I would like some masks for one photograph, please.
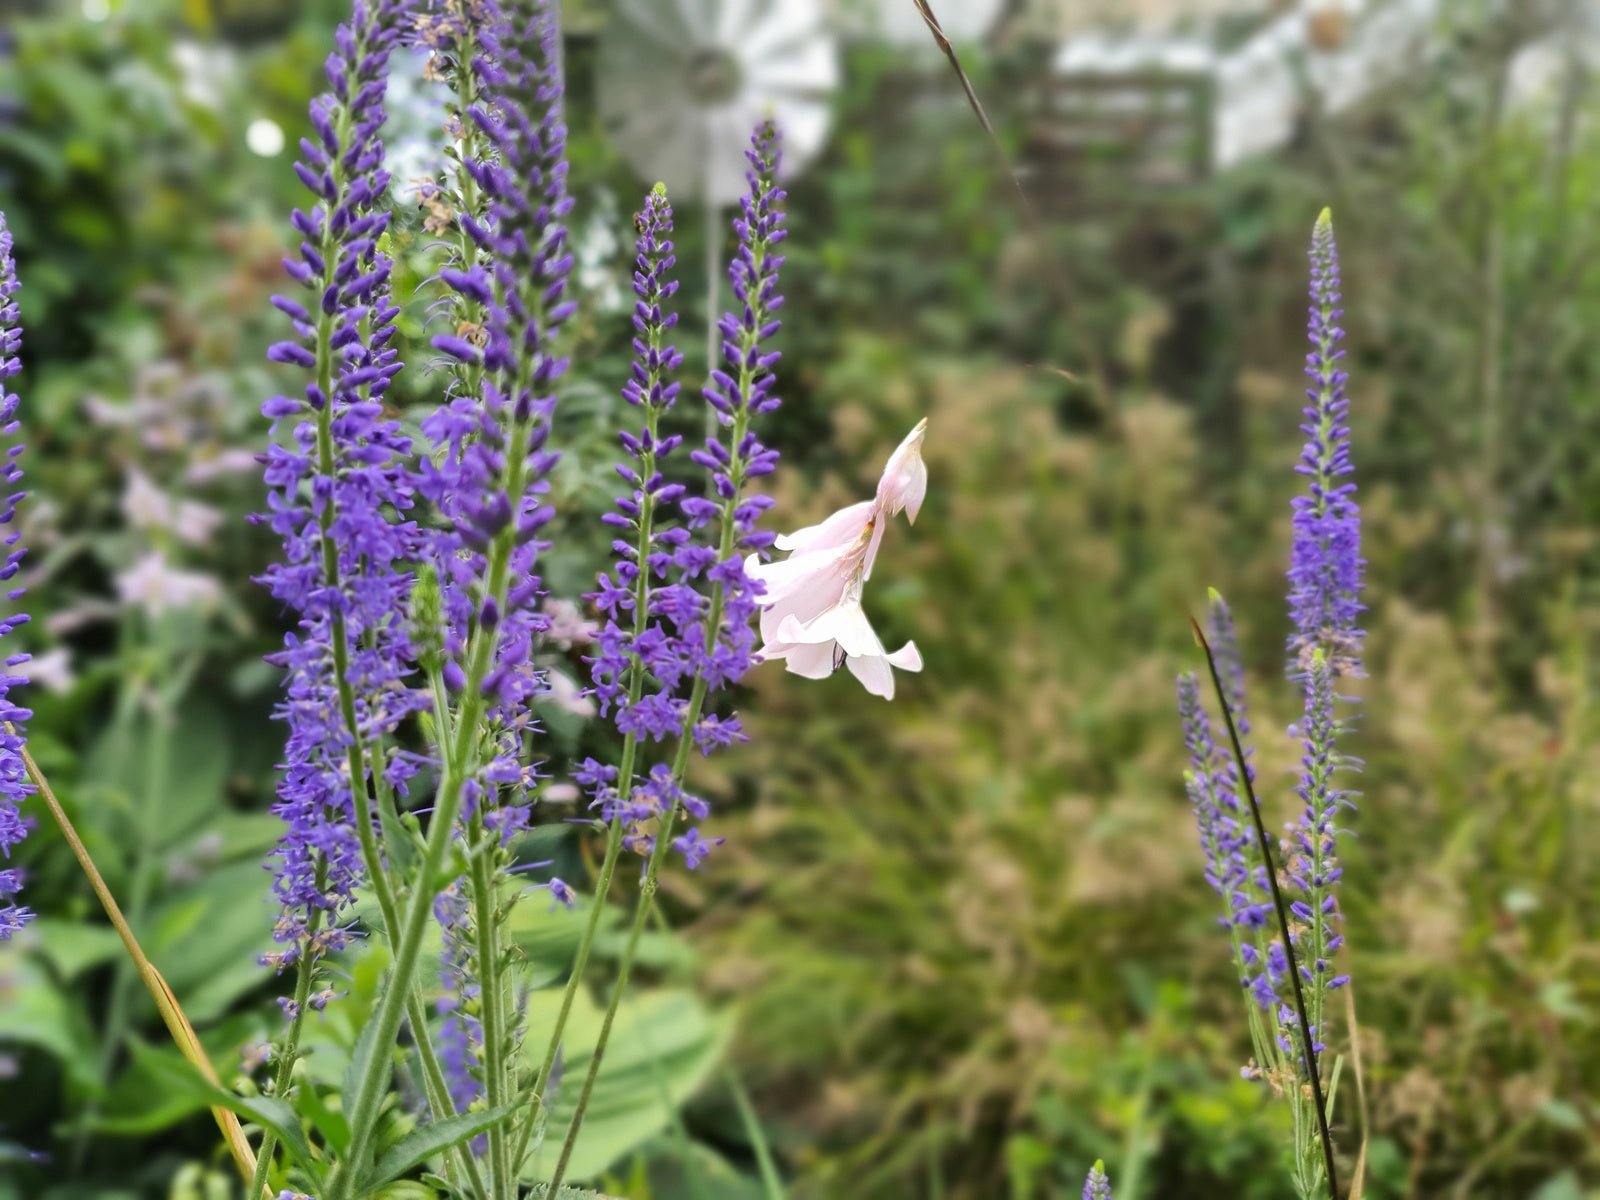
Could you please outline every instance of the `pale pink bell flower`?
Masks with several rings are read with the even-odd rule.
[[[869,693],[893,700],[895,689],[893,668],[919,673],[924,663],[914,641],[893,652],[886,651],[860,604],[865,577],[858,573],[851,578],[840,601],[805,624],[792,615],[785,617],[777,632],[777,640],[763,648],[762,657],[785,658],[789,671],[807,678],[824,678],[845,664]]]
[[[776,538],[775,548],[790,552],[789,559],[763,564],[753,554],[745,564],[747,574],[764,585],[759,626],[765,644],[758,653],[767,660],[786,659],[789,671],[811,678],[823,678],[845,662],[872,693],[893,697],[892,666],[920,671],[922,661],[913,644],[888,656],[859,606],[862,589],[871,572],[888,520],[903,510],[913,523],[925,497],[928,475],[920,453],[928,422],[924,418],[890,455],[873,499],[849,505],[819,523]],[[844,637],[827,636],[834,624],[816,624],[831,613]],[[858,670],[856,645],[863,660]]]

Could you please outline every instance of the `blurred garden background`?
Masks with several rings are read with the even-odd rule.
[[[1363,1096],[1345,1067],[1338,1136],[1352,1159],[1366,1129],[1365,1196],[1572,1199],[1600,1195],[1600,15],[1590,0],[935,0],[1030,201],[1025,207],[909,0],[837,10],[824,28],[741,0],[566,5],[575,241],[582,303],[558,428],[561,531],[547,581],[569,624],[551,648],[549,850],[567,880],[587,879],[595,840],[575,823],[567,766],[608,737],[581,696],[583,598],[607,545],[613,431],[627,362],[630,217],[655,172],[676,172],[688,350],[727,223],[702,143],[631,130],[616,112],[648,101],[689,127],[705,71],[731,71],[793,134],[776,528],[795,528],[868,491],[888,451],[926,415],[929,499],[914,529],[897,528],[879,563],[874,606],[889,645],[915,637],[928,664],[886,705],[843,674],[815,684],[762,667],[740,703],[752,740],[710,766],[724,845],[699,873],[675,876],[610,1068],[634,1080],[585,1126],[589,1177],[634,1200],[758,1197],[764,1151],[795,1197],[1060,1197],[1104,1156],[1122,1199],[1280,1196],[1284,1115],[1238,1074],[1249,1045],[1194,843],[1172,680],[1198,663],[1186,620],[1214,585],[1232,600],[1246,645],[1265,804],[1279,822],[1294,808],[1282,596],[1301,397],[1306,242],[1318,210],[1332,206],[1343,250],[1354,446],[1369,561],[1369,672],[1357,744],[1366,764],[1344,889]],[[265,359],[297,185],[290,164],[343,0],[0,0],[0,204],[15,231],[24,307],[33,750],[225,1076],[258,1075],[282,984],[258,962],[274,918],[261,856],[274,840],[278,614],[254,580],[275,548],[245,517],[261,507],[259,403],[280,386]],[[42,825],[20,852],[38,922],[0,952],[0,1197],[207,1200],[239,1194],[203,1106],[161,1082],[174,1052],[57,831]],[[429,212],[418,190],[441,111],[418,59],[392,85],[400,297],[424,284]],[[383,965],[354,955],[347,995],[318,1020],[312,1067],[335,1080]],[[726,10],[770,21],[814,73],[765,85],[754,38],[707,58]],[[572,916],[533,904],[519,945],[558,979],[572,947]],[[652,62],[629,24],[671,8],[708,39]],[[407,338],[422,346],[426,287],[407,308]],[[426,377],[408,374],[399,405],[431,403]]]

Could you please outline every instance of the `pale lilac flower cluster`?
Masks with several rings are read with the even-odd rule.
[[[326,71],[330,89],[310,106],[315,139],[303,139],[296,172],[315,200],[292,219],[304,241],[285,265],[308,298],[274,297],[274,304],[291,319],[296,337],[272,346],[269,359],[303,368],[312,375],[301,396],[277,396],[263,404],[263,414],[291,435],[273,443],[265,457],[269,510],[263,519],[283,539],[284,555],[263,577],[275,598],[293,615],[296,626],[272,661],[286,669],[286,696],[278,711],[290,730],[275,811],[288,826],[271,863],[283,912],[274,937],[284,948],[268,958],[280,967],[300,954],[315,925],[314,948],[320,952],[341,946],[349,934],[336,922],[363,876],[350,769],[353,727],[373,742],[388,736],[421,701],[404,683],[412,665],[404,620],[414,528],[402,518],[413,502],[404,467],[411,443],[383,407],[384,393],[401,366],[392,343],[397,308],[390,298],[391,260],[377,248],[390,220],[382,205],[389,181],[383,166],[384,87],[399,5],[392,0],[357,4],[351,22],[339,27]],[[382,766],[387,786],[402,791],[415,766],[398,754]]]
[[[1081,1200],[1114,1200],[1109,1179],[1104,1170],[1103,1162],[1097,1161],[1086,1177]]]
[[[0,213],[0,435],[9,443],[0,462],[0,481],[6,488],[0,500],[0,526],[7,527],[3,537],[4,559],[0,563],[0,581],[6,584],[5,600],[15,602],[25,593],[16,580],[25,551],[19,544],[20,532],[13,527],[23,493],[17,490],[23,476],[19,461],[24,446],[17,440],[19,396],[9,390],[8,381],[21,370],[19,355],[22,337],[19,307],[15,298],[20,286],[14,265],[12,236],[4,218]],[[32,713],[15,702],[11,692],[27,680],[14,672],[28,661],[28,654],[8,654],[0,666],[0,771],[0,852],[7,857],[24,838],[31,824],[18,807],[34,790],[22,758],[25,745],[24,724]],[[10,938],[33,917],[32,911],[14,902],[23,884],[22,872],[16,868],[0,869],[0,939]],[[26,613],[15,612],[0,618],[0,638],[30,620]]]
[[[1188,758],[1185,780],[1204,857],[1206,880],[1224,903],[1220,923],[1236,932],[1235,943],[1241,984],[1263,1011],[1277,1004],[1276,986],[1282,975],[1282,947],[1263,947],[1259,933],[1269,924],[1271,913],[1263,867],[1250,827],[1236,762],[1230,747],[1218,746],[1194,673],[1184,673],[1177,682],[1178,706]],[[1219,665],[1229,704],[1248,757],[1250,727],[1245,699],[1242,670],[1230,610],[1220,596],[1213,596],[1208,617],[1208,635]]]

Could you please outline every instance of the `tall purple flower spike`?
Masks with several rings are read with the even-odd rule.
[[[552,518],[547,477],[558,456],[546,447],[555,405],[554,386],[568,365],[555,349],[560,328],[576,309],[565,296],[572,260],[563,221],[573,205],[567,189],[558,13],[549,1],[529,6],[485,0],[477,33],[481,51],[463,68],[476,73],[480,102],[464,114],[488,146],[488,153],[463,165],[485,197],[482,213],[457,213],[474,255],[440,272],[458,304],[484,317],[477,327],[433,338],[433,347],[457,365],[452,396],[422,425],[436,452],[422,460],[415,487],[440,513],[443,527],[430,531],[428,554],[440,578],[445,625],[443,680],[453,692],[465,685],[464,657],[474,628],[496,637],[494,663],[483,684],[497,752],[466,790],[467,814],[492,793],[500,800],[484,818],[507,840],[526,825],[534,770],[522,764],[522,737],[534,728],[530,702],[545,686],[533,663],[534,641],[547,625],[538,603],[543,593],[536,560],[548,546],[541,533]],[[496,604],[489,572],[489,545],[509,530],[512,537],[505,611]]]
[[[352,725],[372,743],[387,737],[422,701],[405,683],[412,661],[404,620],[414,528],[395,516],[412,508],[411,492],[403,468],[411,443],[383,409],[382,398],[401,365],[392,343],[398,311],[390,296],[391,260],[377,248],[390,220],[384,204],[390,178],[383,168],[383,92],[402,5],[395,0],[357,0],[350,23],[340,26],[325,69],[330,89],[311,103],[314,139],[303,139],[296,173],[314,198],[309,211],[296,209],[291,221],[304,240],[285,266],[307,297],[273,297],[292,324],[296,338],[272,346],[269,359],[305,369],[311,376],[301,396],[276,396],[263,405],[262,413],[291,436],[273,443],[265,457],[269,512],[261,518],[283,539],[283,561],[269,568],[263,581],[296,622],[281,651],[269,659],[286,671],[286,694],[278,713],[289,728],[276,811],[287,827],[269,863],[283,912],[274,935],[282,948],[265,959],[280,967],[297,959],[317,923],[313,954],[338,949],[350,936],[339,921],[363,875],[349,768]],[[387,783],[402,793],[415,766],[397,755],[383,766]],[[345,658],[354,712],[343,712],[336,659]]]
[[[1343,357],[1340,298],[1340,269],[1330,213],[1325,209],[1314,226],[1311,250],[1311,299],[1308,334],[1312,347],[1306,358],[1305,373],[1312,382],[1301,428],[1308,438],[1296,470],[1307,479],[1307,493],[1293,500],[1293,532],[1289,581],[1289,606],[1293,630],[1288,643],[1291,675],[1305,674],[1315,649],[1325,652],[1333,676],[1361,674],[1362,635],[1356,624],[1363,609],[1360,599],[1365,564],[1360,549],[1360,511],[1354,497],[1348,421],[1347,373],[1338,366]]]
[[[617,562],[613,572],[601,574],[591,598],[604,619],[590,667],[601,714],[612,718],[620,731],[644,741],[665,739],[679,728],[679,710],[673,698],[690,672],[689,650],[675,617],[698,614],[699,596],[691,586],[667,582],[674,568],[673,553],[690,538],[682,526],[663,527],[663,518],[685,494],[685,485],[667,482],[661,468],[683,437],[660,432],[661,418],[674,405],[681,385],[673,378],[684,357],[668,339],[679,318],[668,306],[679,285],[674,279],[673,212],[664,188],[658,184],[635,219],[638,233],[633,284],[635,294],[632,374],[622,390],[623,400],[639,410],[643,425],[637,432],[622,430],[618,436],[628,460],[615,468],[630,488],[602,520],[632,537],[613,541]],[[630,695],[630,668],[636,659],[647,669],[660,691]],[[616,813],[606,799],[600,803],[606,820]],[[635,635],[643,603],[644,630]],[[639,560],[641,538],[645,544],[645,562]]]
[[[1298,469],[1308,479],[1308,494],[1295,499],[1290,601],[1295,630],[1290,640],[1293,657],[1290,673],[1304,688],[1304,713],[1297,730],[1302,742],[1302,770],[1297,792],[1304,806],[1285,871],[1292,891],[1297,894],[1290,907],[1299,928],[1294,944],[1314,1023],[1320,1026],[1325,993],[1344,984],[1346,977],[1335,973],[1331,962],[1342,943],[1335,891],[1342,874],[1337,853],[1337,820],[1342,809],[1353,808],[1354,793],[1338,786],[1337,773],[1360,765],[1337,749],[1342,726],[1335,713],[1337,679],[1361,674],[1362,631],[1358,627],[1364,563],[1360,555],[1360,513],[1354,499],[1347,418],[1346,373],[1337,366],[1343,357],[1338,259],[1330,213],[1325,209],[1315,224],[1311,248],[1310,352],[1305,373],[1313,380],[1304,428],[1308,438]]]
[[[6,600],[19,601],[25,592],[16,580],[25,551],[19,544],[20,532],[13,527],[19,501],[25,496],[18,488],[23,475],[19,461],[24,446],[17,441],[19,396],[9,390],[7,381],[21,370],[18,354],[22,339],[19,308],[14,297],[20,287],[13,262],[13,237],[0,213],[0,433],[9,443],[0,464],[0,476],[7,490],[0,502],[0,526],[8,527],[3,539],[4,558],[0,565],[0,581],[7,583]],[[9,728],[0,728],[0,850],[8,859],[13,848],[23,840],[32,823],[19,812],[19,805],[36,790],[28,776],[23,758],[25,743],[24,724],[33,714],[16,703],[11,692],[27,680],[11,672],[29,659],[27,653],[6,656],[0,676],[0,718]],[[0,869],[0,939],[8,939],[32,919],[32,911],[14,902],[23,884],[23,872],[15,868]],[[26,613],[15,612],[0,619],[0,637],[30,620]]]

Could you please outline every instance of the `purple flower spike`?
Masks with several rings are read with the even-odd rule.
[[[23,589],[15,583],[25,551],[19,544],[20,532],[12,527],[23,494],[18,488],[23,476],[19,461],[24,446],[17,440],[19,397],[8,389],[7,381],[21,370],[18,354],[22,339],[20,311],[14,297],[20,288],[13,261],[13,238],[0,213],[0,433],[8,445],[0,459],[0,481],[5,485],[4,499],[0,503],[0,526],[7,527],[2,539],[4,558],[0,565],[0,580],[7,581],[6,599],[20,600]],[[0,718],[10,729],[0,729],[0,850],[8,859],[13,848],[24,839],[32,823],[19,812],[19,805],[36,790],[28,776],[23,758],[25,722],[33,715],[14,701],[11,692],[27,680],[8,671],[28,660],[25,654],[6,658],[6,671],[0,674]],[[0,940],[8,939],[34,917],[30,910],[13,902],[23,883],[23,872],[14,868],[0,870]],[[18,612],[0,618],[0,637],[29,621],[27,614]]]
[[[315,138],[304,140],[297,172],[314,197],[309,209],[293,213],[293,224],[304,241],[285,267],[307,294],[307,304],[281,297],[274,302],[291,320],[296,339],[273,347],[268,358],[309,370],[303,398],[278,396],[262,406],[276,430],[287,425],[290,437],[269,447],[265,472],[269,512],[260,518],[283,538],[284,556],[262,580],[296,621],[283,650],[269,659],[286,670],[286,695],[278,710],[289,730],[276,811],[287,827],[270,863],[283,912],[274,936],[284,948],[265,958],[281,968],[303,951],[316,913],[328,918],[311,949],[318,953],[338,949],[350,936],[335,917],[349,905],[363,873],[349,766],[354,728],[369,745],[387,737],[422,701],[404,682],[412,661],[404,620],[414,528],[398,517],[413,506],[403,465],[411,446],[397,422],[384,416],[383,396],[401,365],[392,343],[398,309],[390,298],[390,259],[377,249],[390,217],[382,208],[390,180],[383,168],[384,83],[402,5],[392,0],[358,0],[350,23],[340,26],[326,69],[330,90],[310,105]],[[386,765],[384,780],[401,793],[414,767],[401,757]],[[340,657],[349,696],[341,695]]]
[[[613,543],[618,562],[590,597],[606,619],[590,661],[601,710],[635,743],[687,738],[704,754],[744,739],[737,717],[703,712],[706,696],[739,680],[752,664],[755,643],[751,624],[761,586],[746,573],[745,560],[773,540],[756,527],[771,500],[745,490],[749,481],[773,471],[778,455],[760,444],[753,420],[778,406],[773,369],[780,356],[767,345],[779,329],[777,278],[784,238],[778,133],[770,121],[756,130],[749,152],[748,192],[733,225],[739,243],[729,274],[736,309],[720,318],[722,368],[713,368],[704,394],[722,429],[689,457],[708,474],[703,496],[667,480],[660,465],[681,439],[660,433],[660,418],[678,397],[674,374],[683,358],[667,339],[678,318],[667,306],[678,285],[673,280],[672,211],[663,186],[653,189],[636,221],[634,366],[622,396],[643,415],[644,429],[619,435],[628,460],[617,468],[628,487],[606,522],[629,536]],[[656,845],[649,823],[669,812],[683,819],[669,845],[693,870],[723,839],[704,837],[687,823],[706,819],[710,806],[684,790],[667,764],[657,764],[642,783],[589,769],[582,776],[603,819],[623,821],[625,848],[648,855]],[[682,521],[666,527],[667,514],[675,511]]]
[[[690,540],[674,556],[686,579],[702,575],[723,585],[722,618],[711,636],[692,640],[691,668],[714,690],[739,680],[752,664],[754,641],[751,628],[760,586],[744,572],[743,557],[771,545],[772,535],[757,528],[760,517],[772,504],[770,497],[744,491],[747,481],[772,472],[779,455],[761,443],[752,427],[754,419],[779,407],[773,370],[781,355],[768,347],[782,323],[775,318],[784,301],[778,290],[778,272],[784,260],[779,251],[787,235],[782,204],[786,196],[778,181],[782,141],[770,120],[755,130],[748,155],[748,191],[733,225],[739,244],[728,274],[736,307],[718,321],[725,370],[714,370],[703,394],[727,435],[712,438],[691,457],[709,473],[709,495],[718,510],[731,510],[731,544],[712,546]],[[682,505],[687,524],[694,529],[703,518],[705,500],[690,497]]]
[[[664,186],[656,185],[636,219],[638,234],[633,285],[635,294],[632,374],[621,391],[625,401],[640,410],[644,425],[637,433],[625,431],[619,435],[629,463],[616,468],[630,486],[606,520],[629,537],[613,543],[618,560],[613,572],[600,576],[597,591],[590,596],[604,620],[591,666],[600,712],[637,737],[659,739],[674,733],[681,723],[680,702],[671,698],[690,673],[690,652],[681,631],[695,626],[703,601],[693,588],[666,582],[674,551],[685,543],[684,530],[657,527],[664,500],[669,503],[683,493],[682,485],[666,484],[660,471],[682,437],[660,434],[660,418],[676,401],[680,385],[672,378],[684,359],[668,338],[679,317],[668,305],[679,286],[674,278],[673,213]],[[664,696],[629,694],[631,669],[636,661],[658,682]]]
[[[1348,420],[1347,375],[1337,364],[1343,359],[1338,256],[1329,212],[1325,209],[1315,225],[1311,249],[1311,302],[1308,336],[1312,345],[1304,370],[1311,382],[1302,428],[1308,439],[1296,470],[1307,479],[1307,494],[1294,499],[1289,604],[1294,631],[1289,639],[1290,675],[1304,675],[1314,650],[1325,652],[1332,675],[1360,675],[1362,634],[1357,625],[1364,568],[1360,547],[1360,512],[1354,497],[1356,484],[1344,481],[1352,474]]]
[[[1338,772],[1360,765],[1336,748],[1342,725],[1335,713],[1339,677],[1361,674],[1362,631],[1357,627],[1364,563],[1360,555],[1360,514],[1353,497],[1355,484],[1343,481],[1351,474],[1345,374],[1336,364],[1343,357],[1338,262],[1330,215],[1325,209],[1314,228],[1311,252],[1311,342],[1306,371],[1314,383],[1304,428],[1309,438],[1298,469],[1309,481],[1309,494],[1295,499],[1290,601],[1296,631],[1291,638],[1291,675],[1302,683],[1305,707],[1297,731],[1303,745],[1301,777],[1297,792],[1304,806],[1285,873],[1294,894],[1290,912],[1297,928],[1295,948],[1314,1031],[1320,1034],[1326,993],[1344,982],[1331,965],[1342,943],[1335,889],[1342,874],[1336,847],[1340,809],[1353,808],[1354,793],[1338,786]]]
[[[1352,764],[1337,751],[1338,724],[1334,715],[1333,673],[1325,655],[1316,654],[1305,682],[1305,714],[1299,729],[1302,745],[1302,776],[1296,792],[1304,806],[1286,871],[1289,884],[1298,895],[1289,908],[1299,930],[1295,944],[1297,961],[1304,982],[1315,995],[1341,986],[1346,978],[1334,974],[1333,959],[1343,943],[1335,892],[1342,873],[1337,854],[1337,821],[1343,808],[1352,807],[1352,793],[1337,786],[1337,771]]]
[[[472,28],[477,49],[460,69],[472,71],[478,102],[461,114],[482,154],[462,164],[482,196],[477,212],[463,206],[456,214],[467,252],[441,274],[460,336],[438,337],[433,344],[451,356],[455,378],[450,399],[422,424],[435,452],[423,458],[414,487],[439,513],[440,527],[429,531],[427,554],[440,580],[444,626],[442,675],[447,687],[458,690],[468,677],[466,654],[476,629],[494,638],[493,663],[482,685],[496,750],[481,772],[478,791],[501,798],[493,825],[507,842],[527,823],[527,792],[536,775],[521,765],[523,735],[534,728],[530,701],[545,689],[533,659],[535,639],[546,628],[537,558],[549,546],[542,533],[552,518],[547,477],[558,457],[546,446],[555,405],[554,387],[568,364],[557,352],[556,338],[575,307],[564,297],[572,263],[564,221],[569,209],[558,13],[555,4],[484,3]],[[493,544],[506,552],[504,580],[490,579]],[[504,587],[504,608],[495,596]]]
[[[1271,913],[1253,878],[1250,866],[1253,857],[1251,836],[1231,752],[1216,745],[1209,718],[1201,704],[1197,677],[1187,673],[1179,677],[1177,687],[1179,709],[1189,761],[1185,784],[1193,807],[1206,864],[1204,877],[1225,904],[1225,923],[1246,930],[1265,926]]]
[[[1086,1179],[1082,1194],[1082,1200],[1113,1200],[1110,1182],[1104,1170],[1103,1161],[1097,1160]]]

